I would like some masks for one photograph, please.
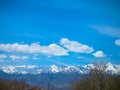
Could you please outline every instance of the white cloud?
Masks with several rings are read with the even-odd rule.
[[[93,52],[93,56],[98,57],[105,57],[106,55],[102,52],[104,51],[98,51],[94,53]]]
[[[9,57],[13,60],[19,59],[21,57],[13,55],[12,55]]]
[[[38,54],[34,54],[32,58],[34,60],[39,60]]]
[[[90,53],[94,51],[95,50],[91,47],[87,45],[79,43],[80,42],[74,41],[70,41],[70,40],[66,38],[62,38],[60,41],[62,45],[70,51],[72,52],[83,53]]]
[[[115,44],[119,46],[120,46],[120,39],[116,39],[118,40],[115,40]]]
[[[49,55],[58,56],[68,55],[68,50],[65,49],[55,44],[51,44],[47,46],[42,46],[37,43],[32,43],[31,45],[25,44],[21,44],[15,43],[13,44],[0,44],[0,50],[3,51],[8,52],[12,52],[27,53],[38,53],[45,54]]]
[[[55,44],[49,44],[51,45],[42,47],[41,52],[49,55],[60,56],[64,55],[68,55],[67,51],[68,53],[68,50],[66,50],[63,48]]]
[[[4,59],[8,57],[7,56],[6,54],[0,54],[0,59]]]
[[[30,58],[27,56],[20,56],[12,55],[9,57],[13,60],[16,60],[18,59],[25,60]]]
[[[114,37],[120,37],[120,28],[113,27],[109,26],[95,25],[90,27],[92,28],[103,34]]]
[[[19,58],[26,60],[24,59],[29,59],[29,57],[27,56],[22,56]]]

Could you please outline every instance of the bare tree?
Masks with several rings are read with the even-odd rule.
[[[72,85],[73,90],[105,90],[106,80],[106,64],[102,61],[99,62],[95,62],[93,63],[94,67],[93,69],[92,67],[88,75],[86,75],[82,76],[80,80],[76,82]]]
[[[106,68],[107,68],[106,64],[102,61],[98,62],[96,62],[94,63],[94,67],[95,68],[91,69],[90,74],[89,74],[91,78],[91,83],[94,85],[92,86],[96,86],[98,90],[105,90],[105,84],[106,72]]]

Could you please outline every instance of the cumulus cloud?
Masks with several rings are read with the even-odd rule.
[[[12,55],[9,57],[13,60],[16,60],[18,59],[25,60],[30,58],[27,56],[20,56]]]
[[[91,47],[87,45],[83,44],[80,43],[76,41],[72,41],[66,38],[63,38],[60,40],[61,44],[62,45],[70,51],[72,52],[81,53],[90,53],[94,51],[95,50]]]
[[[93,56],[98,57],[105,57],[106,55],[102,52],[104,51],[98,51],[94,53],[93,52]]]
[[[68,55],[67,51],[68,52],[69,51],[55,44],[51,44],[48,46],[44,46],[41,51],[43,53],[45,53],[51,55],[57,56]]]
[[[0,54],[0,59],[4,59],[8,57],[7,56],[6,54]]]
[[[115,40],[115,44],[119,46],[120,46],[120,39],[116,39],[118,40]]]
[[[3,51],[8,52],[12,52],[27,53],[38,53],[50,55],[59,56],[68,55],[68,50],[65,49],[55,44],[51,44],[47,46],[41,46],[41,45],[37,43],[32,43],[31,45],[25,44],[21,44],[15,43],[13,44],[0,44],[0,50]]]

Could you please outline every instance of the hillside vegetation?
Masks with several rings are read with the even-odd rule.
[[[4,79],[0,78],[0,90],[44,90],[46,89],[39,88],[35,86],[31,86],[27,84],[24,80],[18,80],[20,81],[16,80],[12,80]]]
[[[75,80],[71,85],[71,89],[74,90],[120,90],[120,73],[116,74],[113,74],[109,72],[106,72],[106,68],[107,68],[105,63],[103,62],[98,62],[100,63],[96,62],[98,63],[94,63],[95,68],[91,68],[91,69],[88,75],[84,75],[80,77],[82,78],[79,80]]]

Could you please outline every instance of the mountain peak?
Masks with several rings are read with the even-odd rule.
[[[58,73],[60,71],[58,67],[55,65],[54,65],[50,66],[50,68],[51,72],[56,73]]]
[[[31,66],[27,65],[26,67],[26,65],[18,66],[12,66],[2,67],[0,68],[3,72],[11,74],[13,73],[20,74],[29,74],[27,73],[32,74],[36,74],[47,73],[51,72],[49,73],[57,73],[61,72],[66,73],[72,73],[76,72],[80,74],[84,74],[88,73],[91,68],[94,68],[94,65],[92,64],[87,64],[89,65],[84,65],[72,66],[66,65],[68,66],[62,66],[52,65],[48,67],[36,66],[32,65],[34,66],[29,65]],[[108,72],[117,73],[118,71],[119,68],[120,70],[120,65],[114,65],[110,63],[106,64],[107,68],[106,67],[106,72]]]

